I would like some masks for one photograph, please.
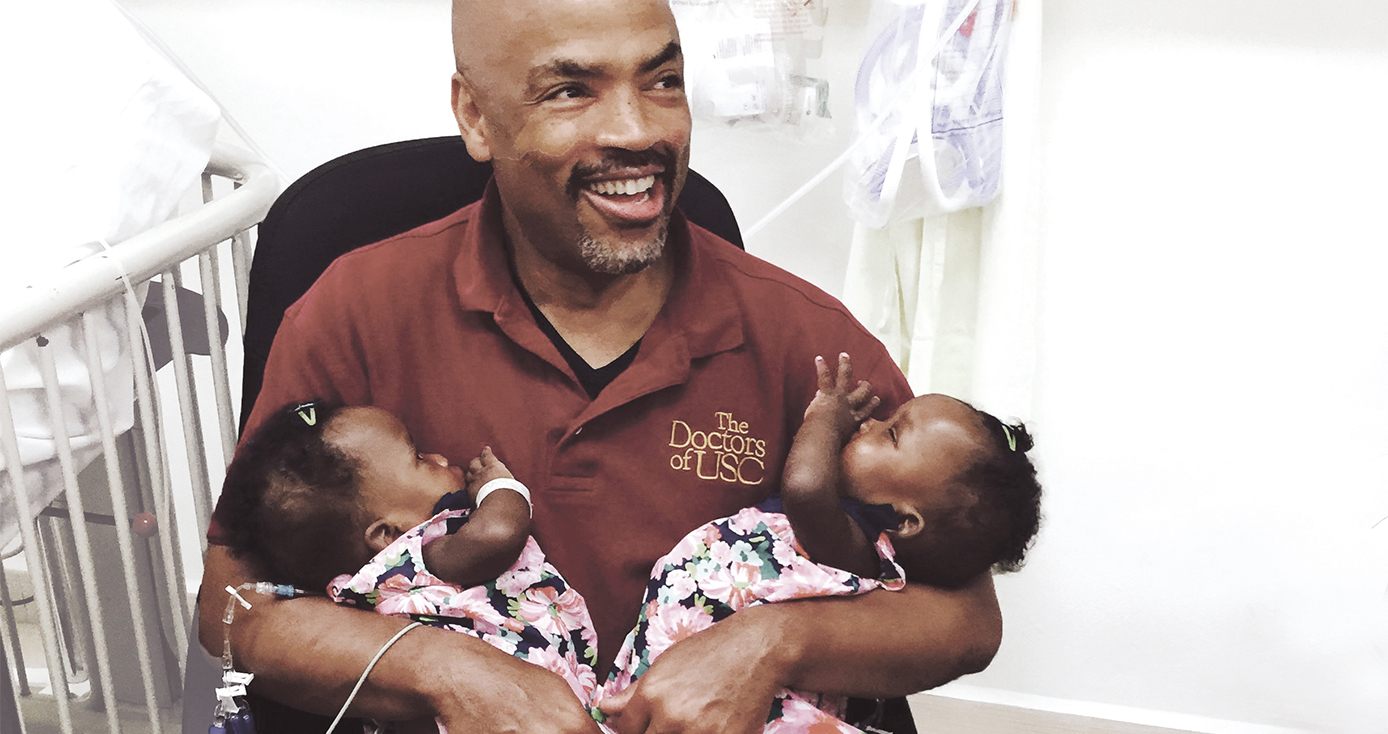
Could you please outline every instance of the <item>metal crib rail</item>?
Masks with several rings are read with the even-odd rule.
[[[198,372],[183,340],[183,323],[199,323],[209,334],[211,385],[202,389],[215,399],[217,445],[224,460],[234,448],[235,426],[225,348],[219,336],[223,281],[219,248],[229,248],[237,322],[244,329],[252,228],[265,216],[280,187],[270,170],[243,151],[218,145],[203,177],[203,206],[72,265],[17,293],[0,293],[0,351],[34,340],[42,348],[45,333],[67,323],[83,338],[109,499],[118,560],[96,553],[84,518],[105,516],[87,511],[65,425],[73,406],[64,405],[51,349],[38,349],[42,383],[62,486],[59,519],[20,512],[18,521],[48,676],[48,694],[33,690],[25,665],[13,596],[0,566],[0,650],[6,663],[0,669],[0,729],[73,732],[98,730],[162,733],[178,717],[175,696],[156,694],[156,667],[181,683],[191,615],[177,540],[179,522],[196,521],[196,535],[202,540],[210,515],[212,474],[199,411]],[[118,450],[99,358],[96,309],[119,309],[124,350],[133,360],[136,430],[130,431],[135,450]],[[166,396],[146,365],[152,356],[141,336],[141,307],[129,286],[140,287],[158,276],[172,357],[174,388]],[[0,372],[0,455],[19,509],[27,508],[38,487],[27,486],[5,376]],[[170,442],[182,441],[188,472],[194,518],[180,518],[173,505]],[[159,520],[145,552],[153,565],[140,576],[131,525],[130,493]],[[183,285],[183,264],[196,260],[203,314],[182,315],[175,287]],[[105,621],[114,603],[131,620],[133,639],[112,639]],[[182,429],[177,436],[166,435],[157,405],[176,401]],[[117,692],[118,679],[139,673],[143,706]],[[162,654],[149,618],[172,632],[173,660]],[[97,593],[99,575],[121,574],[124,588]],[[137,582],[158,590],[166,603],[158,609],[137,588]],[[231,179],[233,191],[213,198],[213,177]],[[45,547],[63,558],[56,574],[43,555]],[[84,694],[73,682],[83,674],[89,680]],[[135,659],[118,673],[114,658]]]
[[[0,352],[13,346],[91,306],[123,292],[122,270],[132,283],[141,283],[245,230],[247,222],[260,222],[278,194],[279,183],[269,169],[244,151],[226,146],[217,146],[206,170],[211,174],[238,182],[235,193],[216,199],[195,210],[134,236],[112,248],[112,253],[103,252],[84,259],[18,293],[0,295]],[[244,287],[238,287],[239,306],[244,310]]]

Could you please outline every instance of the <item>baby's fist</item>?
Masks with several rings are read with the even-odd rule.
[[[515,478],[503,462],[495,456],[490,446],[486,446],[480,455],[470,462],[465,473],[466,484],[465,489],[475,504],[477,492],[489,481],[499,478]]]

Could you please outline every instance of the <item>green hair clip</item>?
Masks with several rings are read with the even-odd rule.
[[[1015,452],[1017,449],[1016,438],[1009,426],[1004,423],[1000,423],[1002,429],[1006,437],[1009,449],[1011,451]]]
[[[312,401],[295,406],[290,412],[296,413],[310,428],[316,424],[316,405]]]

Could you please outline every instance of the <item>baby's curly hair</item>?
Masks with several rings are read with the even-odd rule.
[[[989,569],[1001,573],[1020,570],[1041,522],[1040,501],[1042,490],[1028,453],[1034,446],[1033,438],[1022,423],[1005,424],[994,416],[970,406],[981,420],[982,442],[967,465],[946,483],[947,491],[958,500],[953,507],[926,516],[924,530],[909,542],[902,560],[909,563],[908,577],[944,588],[958,588]]]
[[[218,518],[234,556],[251,560],[270,581],[290,584],[306,590],[321,591],[360,553],[358,461],[324,439],[327,430],[344,409],[340,404],[317,401],[286,405],[272,412],[257,430],[239,447],[227,473]]]

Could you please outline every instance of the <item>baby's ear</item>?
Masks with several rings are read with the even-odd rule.
[[[386,519],[382,518],[371,523],[366,529],[364,534],[366,543],[376,552],[380,552],[404,532],[401,528]]]
[[[899,524],[895,533],[897,537],[905,539],[914,537],[924,529],[924,522],[922,514],[913,506],[903,504],[895,508],[899,519]]]

